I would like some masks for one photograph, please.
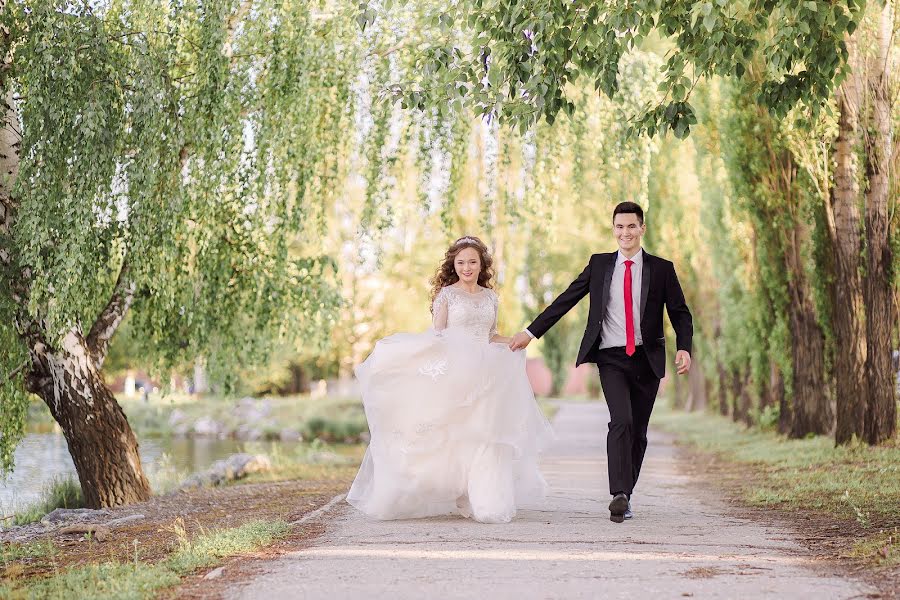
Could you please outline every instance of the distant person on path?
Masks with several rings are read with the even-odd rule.
[[[452,243],[432,281],[433,327],[424,333],[399,333],[380,340],[371,354],[356,370],[372,439],[346,501],[377,519],[398,519],[457,514],[487,523],[508,523],[521,505],[542,500],[546,485],[538,469],[538,452],[552,436],[551,427],[537,405],[525,369],[525,352],[510,352],[510,339],[497,333],[498,298],[492,287],[491,257],[485,244],[476,237],[463,237]]]
[[[676,334],[676,365],[678,374],[686,374],[691,367],[692,319],[672,263],[643,251],[641,241],[646,229],[643,211],[635,202],[621,202],[613,210],[613,233],[618,243],[619,251],[593,255],[582,273],[523,331],[516,334],[509,345],[512,350],[523,350],[533,339],[541,337],[586,295],[590,298],[589,318],[576,363],[597,363],[603,391],[611,417],[607,439],[608,476],[612,500],[609,507],[611,521],[619,523],[632,518],[631,497],[640,472],[647,445],[647,428],[661,379],[665,375],[666,361],[663,312],[665,306]]]

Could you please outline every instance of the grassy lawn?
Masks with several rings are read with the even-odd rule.
[[[179,544],[169,556],[155,563],[142,562],[137,557],[131,562],[110,561],[94,563],[54,572],[47,576],[18,581],[7,572],[4,578],[9,582],[0,584],[0,597],[12,600],[34,598],[68,600],[93,599],[136,599],[153,598],[162,590],[179,583],[182,577],[202,568],[213,566],[229,557],[249,553],[287,534],[289,527],[284,521],[251,521],[238,527],[216,531],[190,539],[182,528]],[[2,556],[20,554],[25,550],[9,545],[2,545]]]
[[[841,530],[849,533],[846,555],[884,566],[900,566],[900,448],[898,444],[872,448],[863,444],[835,447],[832,439],[823,437],[790,440],[772,432],[749,429],[726,418],[706,413],[685,413],[660,405],[654,413],[652,425],[676,434],[679,441],[701,451],[711,453],[728,463],[746,466],[739,480],[734,482],[742,499],[752,506],[778,509],[781,513],[830,519],[838,523],[850,523]]]
[[[60,535],[25,544],[0,542],[0,599],[53,598],[78,600],[84,598],[155,598],[164,590],[178,585],[197,570],[214,566],[231,556],[252,554],[289,534],[293,537],[306,535],[303,529],[292,531],[288,524],[346,489],[355,474],[365,449],[363,444],[329,444],[315,440],[283,449],[276,443],[248,444],[248,451],[255,445],[268,445],[272,471],[254,474],[221,487],[155,496],[140,509],[147,518],[113,531],[112,538],[100,544],[87,535],[80,543]],[[22,521],[37,520],[76,483],[67,480],[47,487],[43,500],[21,513]]]
[[[270,451],[265,452],[272,462],[272,470],[268,472],[255,473],[232,484],[272,482],[298,480],[337,481],[352,481],[358,469],[366,448],[366,444],[345,444],[329,445],[315,441],[299,445],[293,452],[281,452],[276,445]],[[248,445],[249,450],[253,449],[253,445]]]

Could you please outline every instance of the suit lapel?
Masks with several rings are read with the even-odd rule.
[[[652,270],[653,257],[644,251],[641,279],[640,311],[641,321],[643,324],[644,320],[644,315],[650,283]]]

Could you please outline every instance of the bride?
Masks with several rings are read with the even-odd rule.
[[[469,236],[458,239],[448,250],[432,282],[433,328],[423,333],[399,333],[380,340],[369,357],[356,369],[372,439],[346,500],[369,516],[384,520],[456,514],[486,523],[506,523],[514,517],[518,506],[541,500],[546,486],[537,466],[537,453],[553,435],[549,424],[537,406],[525,371],[525,352],[511,352],[507,345],[510,339],[497,334],[498,297],[492,288],[491,256],[482,240]]]

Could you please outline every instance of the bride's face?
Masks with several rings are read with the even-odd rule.
[[[475,248],[467,247],[460,251],[456,256],[454,260],[454,265],[456,273],[459,278],[463,283],[472,284],[477,283],[478,278],[481,268],[481,263],[479,254]]]

